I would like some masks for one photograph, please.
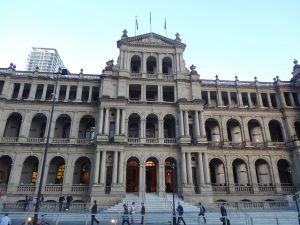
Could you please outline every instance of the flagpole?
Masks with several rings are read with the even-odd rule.
[[[167,38],[167,31],[166,20],[166,16],[165,18],[165,24],[164,25],[166,36]]]
[[[151,11],[150,13],[150,32],[152,32],[152,28],[151,17]]]
[[[136,33],[137,25],[136,27],[137,21],[137,15],[135,18],[135,25],[134,23],[135,29],[135,35],[136,37]]]

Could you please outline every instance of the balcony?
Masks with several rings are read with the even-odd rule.
[[[69,138],[53,138],[52,143],[55,144],[69,144],[70,140]]]
[[[261,192],[274,192],[275,188],[273,185],[263,185],[265,186],[259,185],[258,187],[258,191]]]
[[[146,138],[146,143],[149,144],[155,144],[159,143],[159,142],[158,138]]]
[[[236,185],[235,187],[234,187],[236,192],[247,192],[247,193],[251,192],[252,189],[251,186]]]
[[[36,144],[44,143],[44,138],[33,138],[29,137],[31,138],[27,138],[27,143]]]
[[[28,193],[26,194],[30,193],[34,193],[35,191],[36,185],[34,184],[19,184],[17,188],[17,192],[24,193]]]
[[[88,193],[89,191],[89,186],[78,184],[74,185],[76,184],[73,184],[71,189],[72,193],[77,193],[75,194],[80,193]]]
[[[131,78],[138,79],[142,78],[142,74],[140,73],[131,73]]]
[[[164,138],[164,144],[176,144],[176,138]]]
[[[0,184],[0,192],[5,193],[7,190],[7,184]]]
[[[219,184],[212,184],[212,190],[213,192],[222,193],[227,193],[228,191],[228,187],[224,184],[225,185]]]
[[[18,141],[18,137],[2,137],[1,140],[1,142],[6,143],[17,143]]]
[[[63,189],[63,185],[61,184],[47,184],[44,188],[44,192],[47,193],[51,192],[54,193],[61,193]]]
[[[148,79],[156,79],[159,77],[157,76],[159,75],[155,74],[148,73],[147,76]]]
[[[140,143],[140,138],[136,138],[130,137],[128,139],[128,143],[132,144],[136,144]]]
[[[296,186],[295,188],[292,184],[288,183],[282,183],[281,186],[281,191],[284,193],[295,193],[296,191]]]

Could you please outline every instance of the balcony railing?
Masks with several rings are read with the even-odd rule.
[[[87,193],[89,190],[89,186],[83,185],[77,184],[79,185],[72,185],[71,191],[77,193]]]
[[[217,192],[225,193],[228,192],[228,187],[227,186],[223,186],[220,184],[212,184],[212,191]]]
[[[110,194],[111,190],[111,186],[105,186],[105,194]]]
[[[17,191],[20,192],[31,193],[35,192],[35,184],[19,184],[17,188]]]
[[[176,142],[176,138],[164,138],[164,143],[167,144],[175,144]]]
[[[2,137],[1,140],[2,142],[7,143],[14,143],[18,142],[18,137]]]
[[[281,184],[281,191],[285,193],[295,193],[296,191],[296,187],[295,187],[291,184]]]
[[[47,184],[44,189],[46,193],[47,192],[58,192],[56,193],[62,192],[63,187],[62,184]]]
[[[285,142],[268,142],[268,146],[273,147],[275,147],[279,148],[284,147],[286,146]]]
[[[157,79],[158,77],[158,75],[156,74],[147,74],[147,78],[150,79]]]
[[[132,144],[139,143],[140,143],[140,138],[136,138],[130,137],[128,139],[128,143],[134,143]]]
[[[158,138],[146,138],[146,143],[149,144],[159,143]]]
[[[260,186],[259,184],[258,188],[259,192],[274,192],[274,186],[270,185],[272,186]]]
[[[33,144],[38,143],[39,144],[44,142],[44,138],[35,138],[29,137],[31,138],[27,138],[27,143],[32,143]]]
[[[246,186],[239,185],[235,186],[235,191],[238,192],[251,192],[251,187],[250,186]]]
[[[7,184],[0,184],[0,192],[4,193],[5,192],[7,191]]]
[[[53,138],[52,143],[57,144],[68,144],[70,141],[70,139],[68,138]]]
[[[142,78],[142,74],[140,73],[131,73],[131,78],[139,79]]]
[[[162,76],[164,80],[174,80],[174,75],[172,74],[173,75],[169,75],[163,74]]]
[[[87,139],[77,139],[77,144],[90,144],[94,141],[93,140]]]

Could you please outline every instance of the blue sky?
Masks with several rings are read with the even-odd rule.
[[[116,60],[119,52],[116,45],[116,41],[121,38],[122,32],[126,27],[129,36],[134,36],[135,30],[135,16],[137,16],[139,28],[136,35],[150,32],[150,10],[152,14],[152,31],[161,35],[165,35],[164,24],[165,16],[167,19],[167,31],[168,37],[174,39],[176,32],[180,33],[182,41],[187,45],[184,55],[187,69],[192,64],[196,65],[198,72],[203,79],[214,79],[217,73],[222,80],[233,80],[236,75],[242,80],[253,80],[254,75],[261,81],[272,81],[274,76],[278,76],[283,80],[290,80],[294,57],[300,60],[300,0],[253,0],[249,1],[239,0],[206,0],[183,1],[177,0],[153,0],[149,1],[137,0],[110,1],[88,0],[42,0],[1,0],[0,24],[1,29],[0,42],[0,67],[7,67],[10,62],[14,62],[19,70],[25,70],[27,56],[32,47],[48,47],[57,49],[66,67],[73,73],[79,72],[82,67],[85,73],[99,74],[105,66],[105,62],[112,58]]]

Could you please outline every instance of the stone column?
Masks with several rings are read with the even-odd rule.
[[[117,184],[117,174],[118,170],[117,172],[118,168],[118,151],[115,151],[114,154],[113,167],[113,171],[112,182],[113,184]]]
[[[208,153],[204,153],[203,164],[204,162],[204,175],[205,183],[207,184],[211,184],[210,174],[209,165],[207,154]]]
[[[224,106],[222,97],[222,93],[217,87],[217,98],[218,104],[219,106],[223,106],[223,104]]]
[[[185,134],[186,136],[190,136],[189,129],[189,124],[188,115],[188,111],[184,111],[184,116],[185,120],[184,118],[185,128]]]
[[[196,111],[195,112],[195,121],[196,135],[198,137],[200,137],[200,132],[199,121],[199,117],[198,113],[200,112]]]
[[[242,96],[240,91],[238,89],[237,91],[237,102],[239,107],[242,107],[243,105]]]
[[[252,107],[252,103],[251,96],[250,92],[247,92],[248,104],[250,109]]]
[[[118,178],[118,182],[119,184],[123,184],[123,171],[126,171],[126,168],[124,168],[125,163],[123,162],[124,160],[124,152],[122,151],[120,151],[119,161],[119,165]]]
[[[191,158],[191,154],[189,151],[187,154],[187,170],[188,184],[193,184],[192,171]]]
[[[57,84],[57,90],[56,88],[55,99],[56,97],[55,101],[58,101],[59,100],[60,86],[62,86]],[[55,87],[54,86],[54,88],[55,88]]]
[[[200,153],[202,152],[198,153],[198,161],[199,177],[199,181],[201,187],[205,182],[204,177],[203,163],[202,154],[203,153]]]
[[[18,97],[16,98],[21,99],[22,99],[22,95],[24,90],[24,83],[20,83],[20,89],[19,87]]]
[[[275,187],[276,192],[279,193],[281,192],[281,185],[278,169],[275,159],[270,157],[270,165],[271,163],[270,168],[271,173],[273,176],[273,183]]]
[[[201,137],[206,137],[205,124],[203,113],[203,111],[200,111],[200,127]]]
[[[227,92],[228,100],[228,104],[230,107],[232,103],[231,100],[231,93],[229,92]]]
[[[92,91],[93,87],[91,86],[89,86],[89,91],[88,102],[91,102],[92,100]]]
[[[158,102],[162,102],[163,100],[162,90],[162,86],[160,85],[158,85]]]
[[[182,158],[181,156],[182,164],[182,182],[183,184],[187,184],[187,176],[186,165],[186,161],[185,152],[182,152]]]
[[[263,107],[262,94],[263,93],[257,92],[257,99],[258,105],[259,107]]]
[[[126,113],[125,109],[122,109],[122,113],[121,124],[121,135],[126,135],[126,128],[125,130],[126,126]]]
[[[225,178],[226,178],[225,180],[228,184],[228,186],[230,193],[234,193],[235,189],[234,186],[234,182],[233,169],[232,164],[230,164],[228,159],[226,156],[226,167],[223,169],[226,171],[224,171],[226,175]],[[227,174],[226,172],[227,170]]]
[[[19,134],[19,139],[24,138],[23,141],[26,141],[29,135],[31,124],[30,125],[31,119],[32,117],[30,115],[31,113],[27,111],[26,112],[25,116],[22,120],[22,122]],[[22,141],[21,139],[20,141]]]
[[[73,123],[71,125],[71,132],[70,130],[69,138],[74,139],[74,140],[78,138],[79,126],[80,120],[78,118],[78,112],[76,112],[75,111],[74,116],[72,119]]]
[[[77,102],[81,102],[82,94],[82,87],[83,89],[82,83],[80,83],[77,88],[76,96],[76,100]]]
[[[210,91],[207,91],[208,101],[208,106],[211,106],[211,100]]]
[[[120,126],[120,109],[119,108],[117,109],[116,122],[115,135],[119,135],[120,133],[120,128],[119,130]]]
[[[99,118],[100,116],[99,121],[99,133],[100,135],[103,134],[103,124],[104,110],[103,108],[100,108],[100,113]]]
[[[159,190],[158,190],[160,194],[162,191],[165,191],[165,186],[164,171],[164,165],[159,165],[158,168],[158,176],[159,174],[158,180],[159,182],[158,187],[159,185]]]
[[[253,192],[256,193],[258,192],[258,181],[256,172],[255,163],[253,160],[253,158],[249,158],[249,155],[248,158],[247,168],[249,168],[250,175],[249,179],[253,189]]]
[[[63,183],[63,192],[66,193],[70,193],[71,191],[73,175],[74,175],[74,165],[72,163],[72,159],[71,161],[72,156],[70,155],[69,155],[65,165],[65,169]]]
[[[274,107],[272,105],[270,94],[271,93],[267,93],[267,95],[268,107],[270,108]]]
[[[45,84],[43,86],[43,90],[41,98],[42,101],[44,101],[46,96],[47,86],[49,85]]]
[[[140,122],[141,122],[140,129],[140,136],[141,138],[145,138],[145,134],[144,129],[145,131],[146,120],[145,119],[141,119]]]
[[[31,84],[30,93],[29,94],[29,98],[30,100],[34,100],[35,98],[35,96],[37,88],[37,84],[35,80],[33,80]]]
[[[97,151],[96,154],[95,164],[94,179],[94,184],[98,184],[99,180],[99,176],[100,162],[100,151]]]
[[[291,106],[295,107],[295,102],[293,97],[293,93],[291,92],[289,92],[289,97],[291,104]]]
[[[141,85],[141,101],[146,101],[146,85],[142,84],[144,85]],[[146,71],[145,72],[146,74]]]
[[[181,109],[180,111],[180,134],[181,136],[185,136],[184,129],[183,115],[183,111]]]
[[[139,193],[142,194],[145,190],[145,181],[144,177],[145,173],[145,165],[140,164],[139,177]]]
[[[67,85],[66,94],[64,102],[68,102],[69,100],[70,86],[71,85]]]
[[[101,163],[101,167],[100,182],[101,184],[105,185],[106,168],[106,151],[102,151]]]
[[[108,135],[109,133],[109,117],[110,109],[108,108],[106,108],[105,113],[104,129],[104,135]]]

